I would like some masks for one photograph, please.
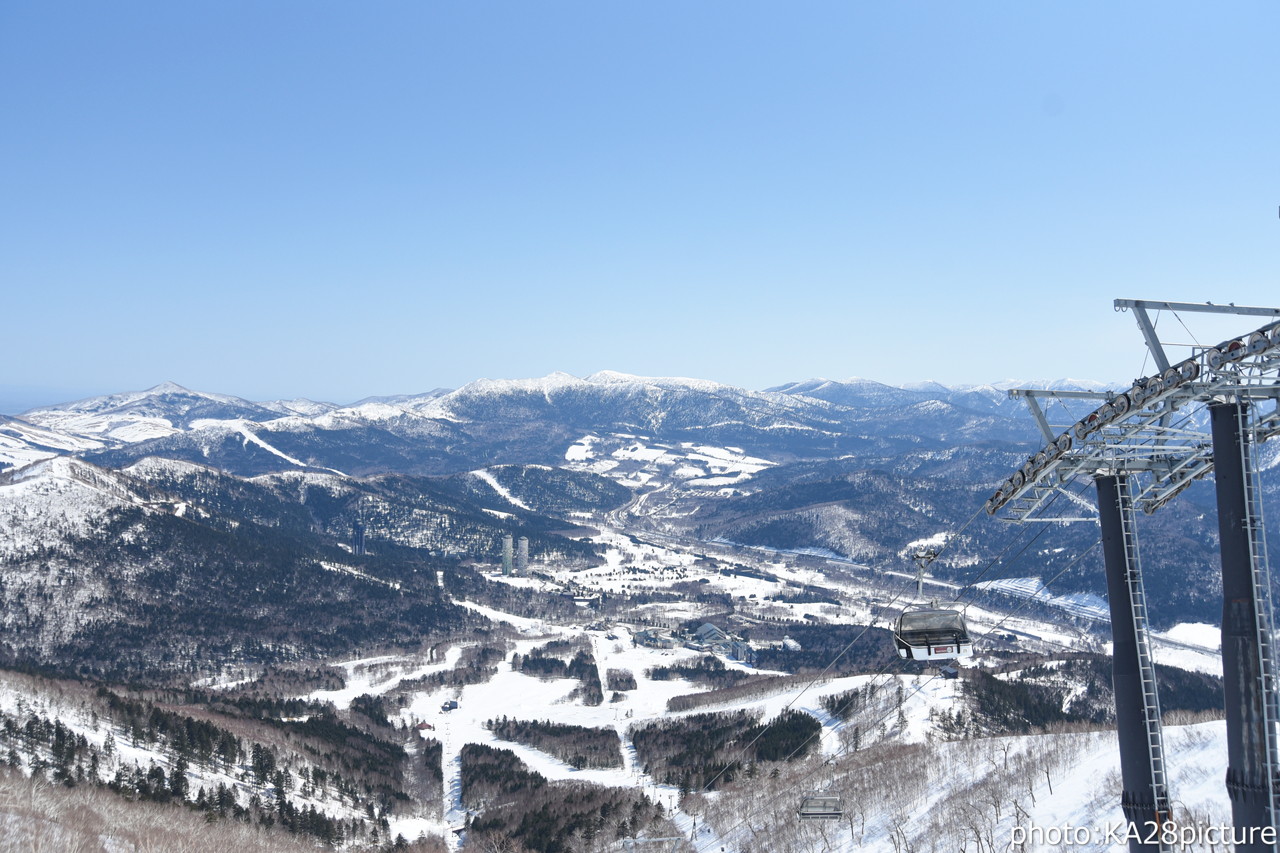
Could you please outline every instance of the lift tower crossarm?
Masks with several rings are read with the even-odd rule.
[[[1221,305],[1208,302],[1204,303],[1192,303],[1126,299],[1116,299],[1113,306],[1119,310],[1133,308],[1206,313],[1231,314],[1251,316],[1280,316],[1280,307],[1237,306],[1233,304]]]
[[[1148,314],[1148,310],[1158,310],[1242,315],[1251,316],[1280,316],[1280,309],[1269,307],[1237,306],[1233,304],[1223,305],[1216,305],[1212,303],[1192,303],[1126,299],[1116,299],[1113,304],[1116,311],[1132,309],[1142,334],[1157,365],[1162,372],[1170,368],[1170,363]]]

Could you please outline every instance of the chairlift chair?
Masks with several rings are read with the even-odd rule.
[[[798,815],[800,819],[815,820],[839,820],[843,815],[842,801],[840,797],[817,792],[804,797],[798,809]]]
[[[900,615],[893,633],[894,642],[900,658],[925,661],[954,659],[972,656],[973,646],[962,611],[950,609],[908,609]]]

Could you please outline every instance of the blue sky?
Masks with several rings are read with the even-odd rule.
[[[7,2],[0,8],[0,268],[7,356],[0,371],[0,411],[166,381],[253,398],[305,396],[341,401],[497,378],[599,371],[694,376],[757,388],[815,376],[962,382],[1066,376],[1127,380],[1140,372],[1143,349],[1132,317],[1111,311],[1113,297],[1280,304],[1277,170],[1280,6],[1266,3],[641,2]]]

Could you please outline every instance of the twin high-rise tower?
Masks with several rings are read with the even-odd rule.
[[[503,536],[502,549],[502,573],[507,576],[527,576],[529,553],[527,537],[520,537],[513,554],[513,536],[509,534]]]

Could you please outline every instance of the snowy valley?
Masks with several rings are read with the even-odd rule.
[[[172,386],[36,410],[6,424],[0,475],[0,664],[0,760],[7,764],[0,818],[10,838],[79,837],[58,798],[96,787],[139,809],[155,804],[257,832],[271,850],[300,839],[344,849],[494,850],[871,851],[1052,850],[1059,842],[1013,843],[1027,827],[1086,827],[1097,836],[1071,850],[1120,850],[1106,830],[1121,820],[1104,590],[1093,522],[1031,530],[994,523],[977,512],[995,480],[1035,447],[1035,432],[999,388],[808,382],[760,393],[697,381],[604,375],[498,382],[345,406],[299,401],[256,403]],[[1176,821],[1229,825],[1215,599],[1211,499],[1193,489],[1181,505],[1141,523],[1180,535],[1147,555],[1165,579],[1150,591]],[[888,627],[915,595],[913,554],[938,548],[922,596],[965,610],[978,652],[953,666],[899,660]],[[144,849],[126,827],[98,817],[84,849]],[[800,803],[819,793],[843,803],[837,820],[801,820]],[[528,564],[504,566],[503,543],[523,539]]]

